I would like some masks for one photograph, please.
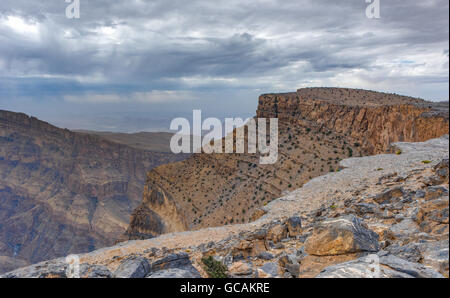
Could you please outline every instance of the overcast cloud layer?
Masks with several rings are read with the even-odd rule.
[[[81,0],[81,19],[66,19],[65,11],[68,4],[63,0],[32,1],[28,0],[1,0],[0,5],[0,108],[30,113],[61,126],[72,128],[131,131],[142,130],[166,130],[172,117],[185,116],[194,108],[201,108],[206,116],[235,116],[248,117],[254,115],[259,93],[293,91],[301,87],[327,86],[352,87],[399,93],[434,100],[448,100],[449,84],[449,0],[381,0],[381,19],[367,19],[365,0],[326,1],[322,0],[197,1],[161,0]]]

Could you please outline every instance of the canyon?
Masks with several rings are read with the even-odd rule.
[[[406,278],[449,278],[449,230],[448,226],[449,140],[447,136],[420,143],[395,143],[395,148],[403,152],[346,159],[340,162],[343,170],[313,178],[302,187],[273,201],[262,208],[263,215],[252,223],[230,225],[161,235],[152,239],[123,242],[113,246],[77,256],[79,271],[76,277],[89,278],[208,278],[212,277],[245,278]],[[72,277],[69,263],[65,257],[18,269],[0,276],[0,278],[59,278]]]
[[[174,155],[168,152],[144,150],[117,143],[92,134],[82,134],[59,128],[24,114],[0,110],[0,272],[9,271],[18,267],[63,256],[72,253],[81,253],[111,245],[126,230],[132,210],[138,206],[141,201],[147,171],[156,166],[185,158],[183,155]]]
[[[339,162],[345,158],[393,152],[392,142],[419,142],[448,134],[449,124],[448,103],[434,103],[415,98],[392,94],[356,89],[334,88],[305,88],[292,93],[260,95],[256,118],[279,118],[279,160],[273,165],[259,165],[259,154],[194,154],[186,160],[157,167],[148,173],[143,201],[133,212],[129,227],[121,240],[145,239],[166,233],[249,222],[261,215],[260,208],[277,198],[303,186],[308,181],[315,177],[340,170]]]
[[[434,255],[448,248],[448,135],[449,125],[448,103],[435,103],[401,95],[346,88],[306,88],[289,93],[260,95],[255,118],[279,118],[279,158],[274,165],[259,164],[260,155],[247,153],[175,155],[165,152],[164,142],[156,142],[159,149],[152,152],[139,135],[130,136],[109,133],[75,132],[60,129],[26,115],[8,112],[0,112],[0,196],[2,207],[0,211],[0,260],[4,266],[3,272],[41,261],[45,262],[8,273],[2,277],[66,277],[68,265],[64,258],[45,260],[76,253],[82,262],[82,277],[212,277],[207,266],[227,267],[223,274],[229,277],[329,277],[349,276],[361,268],[364,276],[368,256],[377,257],[384,265],[382,274],[388,277],[400,276],[405,265],[421,277],[448,277],[448,258],[435,260]],[[410,243],[418,253],[409,257]],[[389,272],[394,263],[401,267]],[[348,272],[343,263],[356,270]],[[332,235],[343,235],[337,241]]]

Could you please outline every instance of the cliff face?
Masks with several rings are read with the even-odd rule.
[[[339,169],[339,161],[349,157],[370,155],[385,152],[390,149],[390,143],[401,141],[422,141],[448,134],[449,126],[448,103],[436,104],[409,97],[362,90],[331,88],[310,88],[291,93],[262,95],[259,99],[257,118],[279,118],[279,160],[273,165],[259,165],[257,154],[195,154],[185,161],[159,167],[149,172],[147,178],[147,189],[162,188],[165,194],[178,207],[167,210],[167,217],[160,212],[157,220],[167,226],[174,216],[173,210],[179,211],[175,218],[183,218],[186,223],[185,227],[180,224],[164,230],[166,232],[175,232],[250,221],[254,212],[274,199],[301,186],[313,178]],[[140,237],[144,239],[156,232],[140,234],[138,215],[141,219],[146,214],[145,210],[153,209],[143,204],[137,210],[128,231],[137,231],[130,234],[132,240]],[[150,201],[151,192],[145,192],[143,201]]]
[[[33,263],[73,253],[80,253],[110,245],[126,230],[132,210],[138,206],[141,201],[147,171],[161,164],[178,160],[183,157],[170,154],[146,151],[107,141],[95,136],[80,134],[58,128],[34,118],[21,114],[4,111],[0,112],[0,255],[18,260]]]
[[[173,231],[182,231],[188,229],[184,218],[181,214],[180,209],[176,201],[163,189],[155,184],[150,190],[148,185],[144,188],[143,201],[141,205],[133,211],[130,223],[126,233],[129,239],[153,238],[159,235]]]
[[[301,89],[294,93],[262,95],[259,99],[257,117],[276,118],[294,124],[310,121],[322,125],[328,129],[350,136],[361,141],[361,145],[372,154],[385,152],[393,142],[418,142],[442,136],[447,133],[449,124],[448,103],[432,103],[399,95],[374,92],[363,90],[332,88],[312,88],[308,89]]]

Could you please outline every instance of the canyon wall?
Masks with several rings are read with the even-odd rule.
[[[166,217],[162,211],[156,215],[144,210],[154,210],[155,204],[142,203],[132,217],[128,232],[129,239],[144,239],[157,234],[158,226],[153,224],[140,226],[140,222],[153,222],[142,218],[157,218],[160,225],[165,226],[164,233],[249,222],[259,213],[259,208],[284,194],[301,187],[305,183],[315,177],[339,170],[339,161],[349,157],[372,155],[390,150],[391,143],[401,141],[423,141],[449,133],[448,103],[431,103],[420,99],[397,95],[363,90],[336,88],[306,88],[291,93],[262,95],[259,99],[257,118],[279,118],[279,160],[273,165],[259,165],[259,154],[195,154],[185,161],[161,166],[148,173],[144,202],[151,202],[152,189],[163,189],[168,203],[160,206],[167,206]],[[175,217],[178,224],[168,228]]]
[[[131,213],[141,202],[147,171],[164,163],[180,160],[185,157],[166,153],[145,151],[105,140],[100,137],[76,133],[55,127],[47,123],[23,114],[4,111],[0,112],[0,256],[10,264],[16,259],[18,264],[33,263],[73,253],[86,252],[113,244],[116,239],[126,231]]]
[[[409,97],[363,90],[335,88],[306,88],[293,93],[279,94],[269,94],[260,96],[257,117],[275,118],[295,124],[305,121],[309,121],[322,125],[328,129],[351,136],[360,140],[362,145],[372,154],[385,152],[393,142],[418,142],[448,134],[449,119],[448,110],[448,103],[433,103]]]

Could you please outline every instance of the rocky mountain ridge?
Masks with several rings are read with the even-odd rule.
[[[252,222],[178,233],[166,234],[152,239],[130,241],[79,256],[81,277],[211,277],[211,269],[222,270],[227,277],[317,277],[321,278],[338,277],[420,277],[437,278],[448,277],[449,272],[448,259],[449,240],[448,228],[449,138],[445,137],[420,143],[396,143],[397,153],[346,159],[340,162],[341,171],[327,174],[313,179],[300,188],[262,207],[259,218]],[[24,277],[66,277],[69,264],[62,258],[20,269],[0,276],[5,278]]]
[[[439,137],[449,132],[448,103],[434,103],[415,98],[391,94],[363,90],[339,88],[306,88],[290,93],[260,95],[256,118],[279,118],[279,159],[275,165],[259,165],[257,154],[195,154],[185,161],[165,165],[154,169],[148,173],[143,202],[133,213],[126,235],[130,239],[145,239],[164,233],[183,231],[230,224],[250,222],[258,212],[258,208],[281,196],[285,193],[301,187],[305,183],[315,177],[339,170],[339,161],[352,156],[364,156],[388,152],[393,142],[417,142]],[[158,201],[154,198],[165,198]]]

